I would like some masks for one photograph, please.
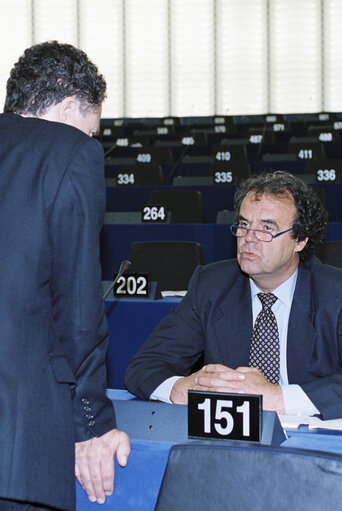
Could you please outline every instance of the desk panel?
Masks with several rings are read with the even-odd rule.
[[[127,467],[121,468],[115,462],[115,490],[113,495],[108,497],[104,505],[93,504],[89,502],[84,492],[78,483],[76,483],[77,511],[105,511],[109,510],[122,511],[153,511],[157,500],[160,487],[170,451],[174,444],[170,442],[156,442],[136,440],[131,440],[131,451]],[[295,431],[286,430],[289,438],[282,443],[281,448],[293,450],[294,455],[297,449],[305,449],[330,453],[342,454],[342,437],[341,432],[309,432],[305,427]],[[117,395],[126,398],[124,391],[108,391]]]
[[[173,308],[179,303],[180,298],[165,298],[163,299],[154,301],[150,300],[118,299],[106,300],[105,304],[110,333],[107,358],[108,387],[111,388],[123,389],[123,374],[129,362],[134,355],[152,332],[157,323]]]
[[[115,487],[113,495],[106,498],[106,502],[102,505],[90,502],[81,486],[76,481],[76,507],[77,511],[153,511],[156,503],[163,476],[172,444],[164,442],[152,442],[133,440],[131,443],[131,453],[128,459],[128,465],[124,468],[120,467],[115,461]]]

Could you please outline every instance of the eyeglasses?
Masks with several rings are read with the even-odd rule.
[[[249,231],[252,231],[257,239],[264,242],[271,242],[275,238],[281,235],[294,229],[294,226],[288,229],[278,233],[274,235],[269,232],[263,230],[255,229],[251,229],[246,227],[240,226],[238,224],[234,224],[229,227],[233,235],[239,238],[246,237]]]

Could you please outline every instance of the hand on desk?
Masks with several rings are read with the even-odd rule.
[[[217,391],[217,389],[212,387],[209,383],[210,377],[217,378],[219,372],[224,371],[226,380],[220,382],[221,384],[228,381],[236,381],[245,380],[245,375],[225,366],[217,364],[218,365],[211,365],[205,366],[200,370],[187,377],[184,377],[177,380],[172,389],[170,395],[171,402],[175,404],[187,404],[188,400],[188,390]],[[207,368],[216,368],[213,373],[209,372]],[[204,388],[198,381],[204,382]],[[231,391],[225,390],[226,393]]]
[[[176,404],[187,404],[187,390],[194,390],[220,392],[226,392],[246,394],[259,394],[263,396],[263,409],[268,410],[275,411],[281,414],[285,414],[283,396],[282,391],[280,386],[269,383],[258,369],[249,367],[240,367],[235,370],[220,364],[211,364],[204,367],[199,371],[185,378],[178,380],[175,384],[171,392],[170,397],[171,401]]]
[[[127,434],[117,429],[113,429],[101,436],[92,438],[86,441],[75,443],[75,476],[87,494],[90,501],[101,504],[105,502],[105,498],[113,493],[114,485],[114,458],[116,453],[117,460],[120,466],[126,466],[130,450],[129,438]]]

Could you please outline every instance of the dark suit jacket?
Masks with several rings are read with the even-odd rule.
[[[204,363],[219,363],[235,368],[248,365],[249,351],[253,325],[249,278],[240,271],[236,260],[228,260],[197,268],[189,286],[188,293],[177,308],[161,321],[150,337],[131,361],[126,371],[124,381],[128,390],[140,397],[148,399],[151,393],[166,379],[175,375],[185,376],[191,374],[193,365],[204,353]],[[321,412],[325,420],[342,416],[342,270],[322,264],[316,257],[300,265],[289,321],[287,345],[287,366],[289,383],[299,384]]]
[[[3,114],[0,118],[0,348],[0,461],[0,497],[41,503],[72,511],[75,505],[74,442],[101,435],[115,426],[113,407],[106,397],[105,357],[107,338],[107,325],[103,306],[99,257],[99,234],[104,217],[105,199],[103,152],[99,143],[75,128],[54,122]]]

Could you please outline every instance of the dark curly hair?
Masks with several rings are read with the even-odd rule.
[[[79,100],[82,113],[86,113],[97,110],[105,99],[106,85],[104,77],[99,73],[97,68],[83,51],[68,44],[62,44],[56,41],[51,41],[38,44],[26,49],[11,71],[7,84],[7,93],[5,101],[4,112],[22,114],[30,114],[36,116],[43,115],[49,107],[59,103],[66,97],[73,96]]]
[[[255,192],[257,198],[264,194],[280,196],[287,196],[290,194],[293,198],[297,213],[294,223],[294,229],[292,233],[293,238],[302,241],[306,238],[309,238],[304,248],[299,254],[301,259],[305,260],[314,253],[324,240],[325,232],[325,228],[328,221],[328,214],[313,188],[310,187],[301,180],[288,172],[282,171],[277,171],[262,174],[258,176],[251,177],[241,182],[234,199],[235,204],[235,209],[238,215],[241,204],[247,193],[251,191]]]

